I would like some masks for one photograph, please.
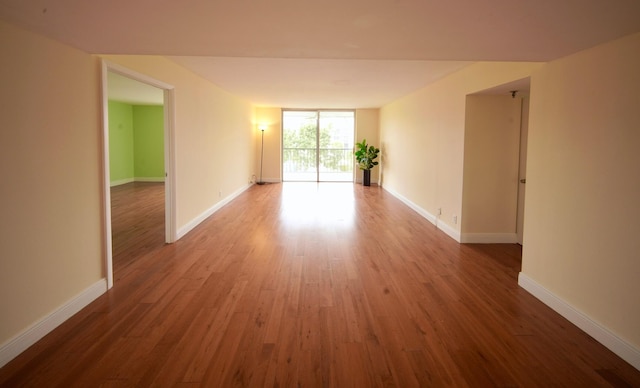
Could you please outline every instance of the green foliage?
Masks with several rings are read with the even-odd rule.
[[[285,148],[303,148],[316,149],[316,128],[315,124],[306,124],[295,131],[285,130],[283,139]],[[330,135],[327,129],[320,130],[320,148],[327,148],[330,142]]]
[[[380,149],[373,146],[368,145],[365,138],[360,142],[355,144],[357,148],[354,154],[359,167],[362,170],[369,170],[378,165],[378,161],[374,161],[378,156]]]
[[[283,133],[284,159],[284,163],[294,165],[297,170],[302,171],[314,170],[316,166],[316,124],[305,124],[296,130],[285,130]],[[351,166],[347,162],[350,151],[343,149],[343,145],[339,143],[331,144],[331,127],[321,128],[319,132],[319,139],[320,159],[322,166],[332,171],[338,171],[345,172],[350,170]]]

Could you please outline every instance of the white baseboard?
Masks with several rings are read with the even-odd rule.
[[[394,191],[389,189],[385,186],[382,186],[384,190],[388,192],[395,197],[404,203],[423,217],[433,224],[437,223],[436,222],[436,217],[425,210],[405,197],[398,193]]]
[[[32,325],[16,336],[0,346],[0,367],[5,365],[17,356],[42,338],[76,313],[107,291],[107,284],[106,279],[102,279],[92,285],[44,318]]]
[[[460,243],[470,243],[493,244],[506,244],[517,243],[517,233],[462,233]]]
[[[461,237],[460,232],[453,228],[449,225],[440,220],[438,220],[437,225],[438,229],[442,230],[443,232],[456,241],[460,243],[461,241]]]
[[[110,187],[112,187],[121,185],[134,182],[163,182],[165,181],[165,177],[135,177],[133,178],[129,178],[113,181],[110,182]]]
[[[221,208],[230,202],[249,188],[253,184],[248,184],[223,199],[210,208],[193,219],[188,223],[182,227],[178,229],[176,241],[184,236],[202,222],[206,219],[212,215]]]
[[[633,345],[622,339],[605,327],[594,321],[588,316],[548,290],[524,273],[520,272],[518,279],[518,285],[527,291],[582,330],[627,362],[640,371],[640,349],[634,347]]]
[[[383,189],[398,199],[433,224],[439,229],[456,241],[460,243],[460,233],[456,230],[447,224],[438,219],[438,218],[405,197],[394,191],[382,186]]]
[[[165,181],[165,177],[136,177],[132,179],[134,180],[132,181],[139,182],[163,182]]]
[[[110,186],[112,187],[121,185],[129,183],[134,182],[134,178],[128,178],[119,180],[112,181],[110,182]]]

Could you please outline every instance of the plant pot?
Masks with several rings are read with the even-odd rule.
[[[363,170],[363,186],[370,186],[370,180],[371,170]]]

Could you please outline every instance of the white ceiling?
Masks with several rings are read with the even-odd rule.
[[[257,105],[290,108],[356,108],[379,107],[388,102],[408,94],[468,64],[468,62],[436,61],[413,61],[349,60],[321,59],[198,57],[169,57],[175,62],[212,81],[222,88],[231,91],[235,94],[245,96]]]
[[[103,2],[80,0],[1,0],[0,18],[44,34],[90,53],[101,54],[144,54],[165,55],[229,91],[260,105],[294,107],[376,107],[421,87],[473,61],[546,61],[567,55],[622,36],[640,31],[640,0],[326,0],[322,1],[300,0],[193,0],[182,2],[171,0],[112,0]]]

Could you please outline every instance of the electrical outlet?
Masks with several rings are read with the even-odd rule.
[[[438,208],[437,210],[437,214],[438,216],[442,215],[442,208]]]
[[[223,196],[222,195],[222,193],[220,190],[219,192],[219,197]]]
[[[457,215],[454,215],[453,218],[453,223],[456,224],[457,224]]]

